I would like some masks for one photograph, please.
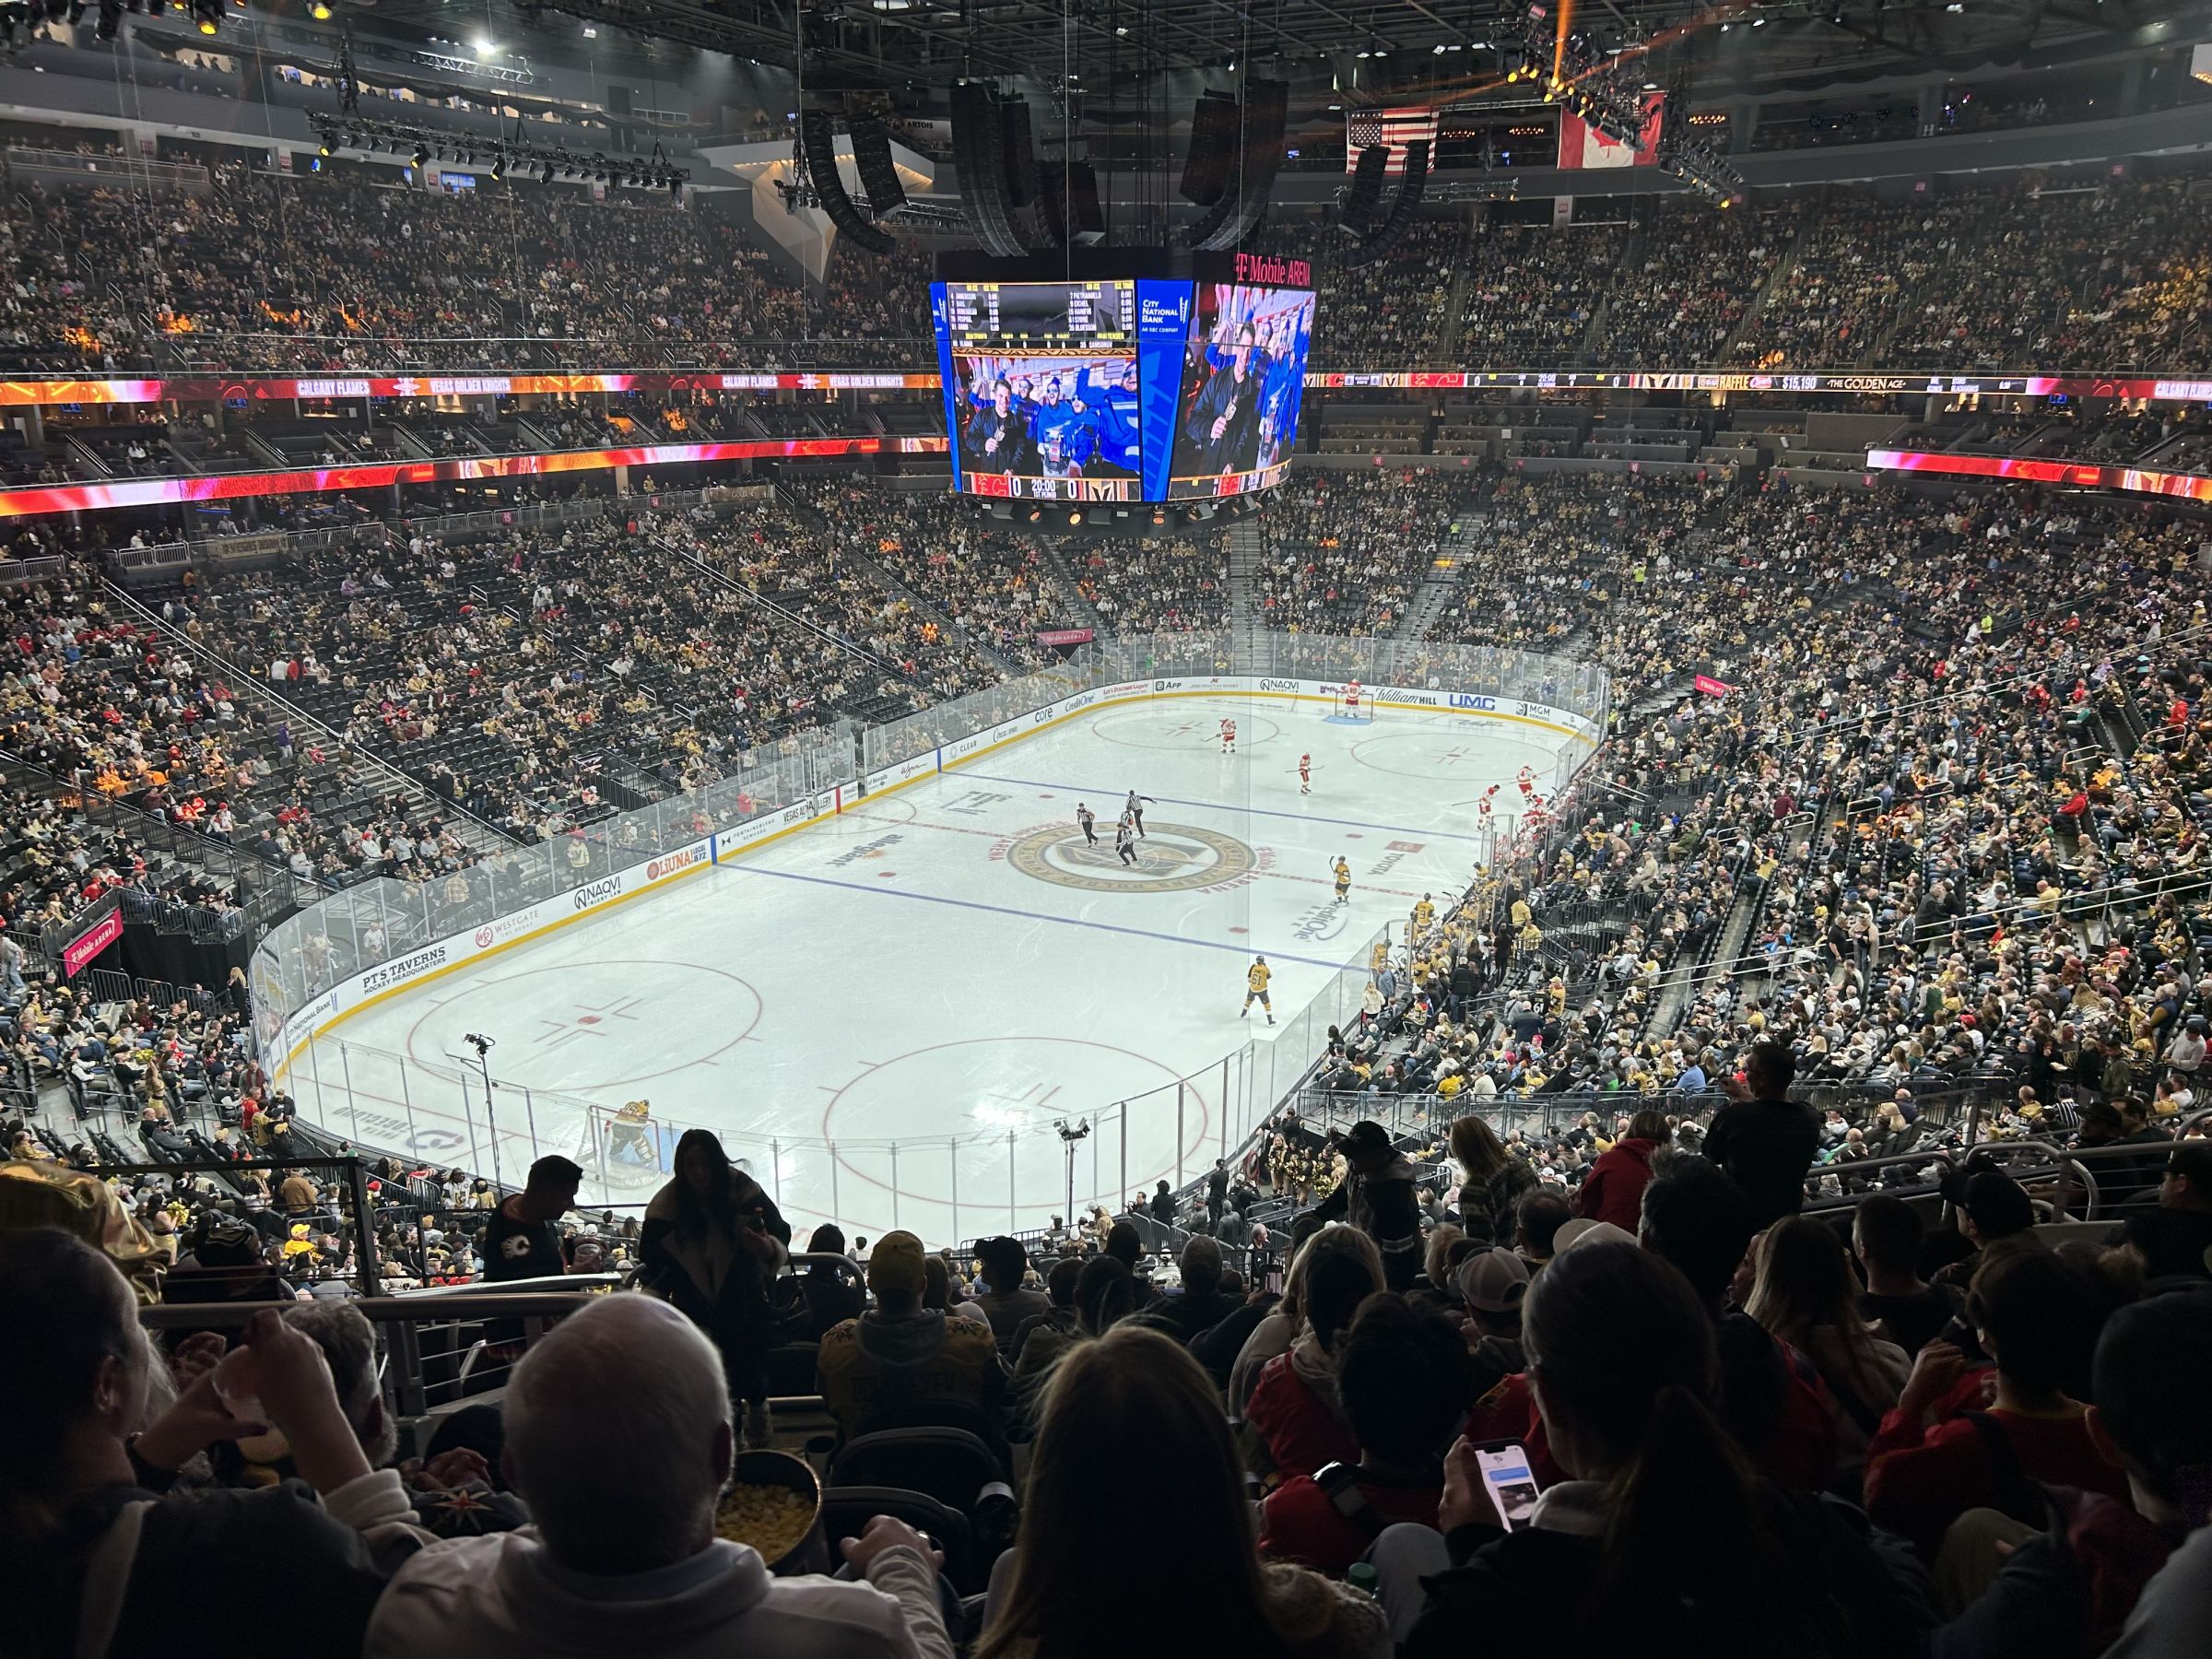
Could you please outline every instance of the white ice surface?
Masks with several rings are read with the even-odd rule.
[[[1465,885],[1484,840],[1475,802],[1496,782],[1502,814],[1523,764],[1547,771],[1568,740],[1535,726],[1391,710],[1355,725],[1318,704],[1226,695],[1158,701],[1082,716],[850,810],[845,815],[362,1011],[297,1057],[290,1082],[305,1113],[363,1141],[477,1169],[489,1164],[493,1135],[462,1034],[491,1035],[500,1172],[512,1181],[535,1151],[564,1151],[592,1171],[587,1196],[641,1203],[661,1177],[615,1159],[585,1111],[648,1099],[660,1158],[682,1126],[707,1126],[775,1193],[798,1230],[830,1218],[870,1237],[901,1225],[935,1242],[1044,1222],[1065,1207],[1065,1167],[1055,1120],[1092,1122],[1074,1164],[1077,1206],[1201,1171],[1245,1135],[1312,1059],[1327,1023],[1356,1005],[1365,945],[1387,924],[1397,936],[1424,890],[1443,899]],[[1137,882],[1188,881],[1184,890],[1098,890],[1034,874],[1120,884],[1111,828],[1128,789],[1154,796]],[[1268,957],[1277,1028],[1238,1015],[1253,954]],[[1073,820],[1078,800],[1099,813],[1100,849],[1085,851]],[[1353,868],[1350,902],[1335,906],[1329,866],[1340,853]],[[1238,720],[1239,754],[1220,755],[1218,724]],[[1312,756],[1313,791],[1299,794],[1300,753]]]

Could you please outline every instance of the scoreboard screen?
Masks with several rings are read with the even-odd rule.
[[[1265,261],[1239,254],[1235,284],[1148,276],[1027,281],[940,280],[932,285],[932,308],[956,489],[981,496],[1060,502],[1154,502],[1251,493],[1280,481],[1295,444],[1299,400],[1315,307],[1302,262]]]
[[[1135,283],[1125,280],[1058,283],[947,283],[943,285],[946,325],[957,345],[1030,347],[1116,345],[1129,342]]]

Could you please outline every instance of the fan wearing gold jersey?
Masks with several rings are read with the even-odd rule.
[[[1275,1024],[1267,988],[1272,976],[1272,972],[1263,955],[1257,957],[1247,971],[1248,991],[1239,1018],[1246,1018],[1255,997],[1267,1014],[1267,1022],[1271,1025]]]

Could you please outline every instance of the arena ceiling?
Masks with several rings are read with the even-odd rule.
[[[1649,80],[1702,95],[1803,90],[1935,67],[1956,73],[2013,65],[2032,68],[2212,37],[2212,3],[2160,4],[2159,0],[1790,0],[1700,6],[1633,0],[549,0],[522,6],[436,0],[354,0],[354,16],[368,31],[485,26],[559,60],[579,56],[582,24],[595,29],[590,53],[601,61],[629,49],[666,76],[669,59],[647,41],[714,51],[790,69],[803,59],[808,85],[825,89],[940,89],[969,75],[1078,82],[1087,95],[1164,73],[1257,65],[1291,81],[1296,94],[1323,86],[1379,100],[1476,98],[1502,80],[1502,54],[1527,33],[1554,34],[1561,21],[1606,52],[1623,51]]]

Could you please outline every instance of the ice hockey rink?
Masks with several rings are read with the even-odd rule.
[[[1520,768],[1552,775],[1576,740],[1534,723],[1404,709],[1354,724],[1321,702],[1222,694],[1159,700],[1083,713],[513,949],[367,1007],[295,1057],[289,1078],[305,1113],[340,1130],[371,1100],[423,1156],[488,1170],[492,1142],[510,1182],[535,1151],[562,1150],[588,1166],[587,1195],[641,1202],[682,1127],[708,1126],[776,1195],[797,1230],[830,1218],[872,1237],[896,1224],[935,1241],[1047,1223],[1066,1207],[1068,1167],[1056,1123],[1090,1124],[1073,1162],[1077,1206],[1210,1169],[1295,1080],[1339,1009],[1355,1009],[1372,940],[1387,924],[1397,941],[1417,900],[1461,891],[1517,796]],[[1112,826],[1130,789],[1151,797],[1135,868],[1116,858]],[[1257,1006],[1240,1019],[1248,967],[1258,953],[1273,967],[1274,1029]],[[608,1112],[643,1099],[652,1126],[609,1148]],[[491,1037],[496,1131],[464,1034]],[[1348,902],[1335,903],[1331,865],[1341,853],[1353,873]],[[1076,826],[1078,803],[1099,815],[1095,849]],[[1220,754],[1221,719],[1238,722],[1238,753]],[[1476,803],[1496,783],[1499,817],[1484,820]],[[1312,756],[1312,793],[1300,794],[1300,754]]]

